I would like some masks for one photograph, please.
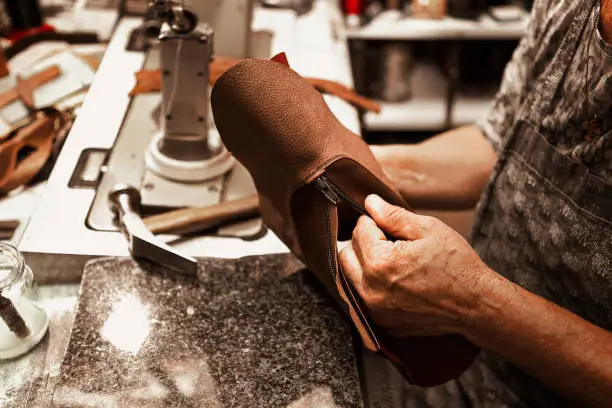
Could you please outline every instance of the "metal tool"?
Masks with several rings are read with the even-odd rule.
[[[136,188],[123,184],[117,184],[110,192],[108,198],[111,204],[112,209],[115,213],[122,233],[128,241],[130,253],[135,257],[147,259],[182,274],[190,276],[196,276],[197,272],[197,263],[196,259],[181,254],[177,251],[165,244],[157,241],[155,237],[147,228],[136,210],[140,205],[140,193]]]

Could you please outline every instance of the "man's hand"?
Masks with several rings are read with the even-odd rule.
[[[474,323],[470,321],[482,303],[482,295],[489,287],[488,282],[495,280],[496,274],[487,268],[475,252],[460,234],[433,217],[421,216],[387,203],[377,196],[369,196],[366,200],[366,208],[371,217],[361,217],[353,234],[352,244],[341,251],[339,259],[343,270],[358,292],[376,322],[394,334],[432,335],[437,334],[462,333]],[[396,241],[388,240],[386,236],[392,237]]]
[[[340,262],[343,270],[366,304],[374,320],[392,334],[434,335],[455,333],[462,334],[479,347],[491,351],[521,368],[580,406],[609,407],[612,400],[612,333],[590,323],[550,302],[527,291],[487,268],[463,238],[438,220],[418,215],[386,203],[376,196],[369,196],[365,206],[372,218],[361,217],[354,232],[352,244],[340,253]],[[390,236],[398,240],[390,241],[385,237]]]

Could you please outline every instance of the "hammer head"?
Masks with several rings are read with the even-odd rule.
[[[140,206],[140,195],[137,189],[129,185],[117,184],[109,194],[109,199],[111,206],[117,217],[121,231],[128,242],[130,253],[136,258],[141,258],[149,260],[184,275],[191,276],[197,276],[197,260],[191,257],[184,255],[162,242],[159,242],[155,236],[149,231],[141,218],[135,209]]]

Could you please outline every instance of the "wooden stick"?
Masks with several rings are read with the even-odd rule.
[[[257,195],[253,195],[244,198],[207,207],[182,209],[148,217],[144,219],[144,223],[151,232],[158,234],[162,233],[177,234],[187,234],[196,232],[219,226],[237,220],[256,216],[259,211],[259,201]]]
[[[12,301],[4,296],[0,295],[0,318],[5,322],[9,329],[13,332],[20,338],[24,338],[30,336],[30,330],[23,319],[14,306]]]

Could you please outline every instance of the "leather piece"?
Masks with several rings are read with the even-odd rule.
[[[212,109],[217,128],[226,147],[250,172],[260,197],[260,212],[266,225],[309,267],[350,317],[367,347],[383,355],[393,362],[408,381],[421,386],[433,386],[455,378],[469,366],[478,353],[478,349],[463,337],[453,336],[394,338],[378,328],[368,317],[368,311],[356,297],[338,267],[336,246],[340,231],[353,229],[360,214],[349,205],[334,205],[311,183],[323,174],[359,206],[363,207],[366,196],[374,192],[393,204],[407,208],[406,204],[384,173],[364,140],[346,128],[336,119],[319,92],[306,80],[283,64],[272,61],[246,60],[235,65],[218,78],[211,94]]]
[[[34,102],[33,93],[35,89],[59,76],[61,72],[58,66],[53,65],[26,79],[21,78],[18,74],[16,78],[17,83],[15,87],[1,94],[0,95],[0,108],[4,108],[4,107],[18,99],[22,99],[25,105],[30,109],[34,109]]]
[[[308,80],[319,92],[337,96],[356,107],[369,111],[380,113],[381,109],[380,104],[357,93],[340,83],[328,80],[315,78],[308,78]]]
[[[271,61],[274,61],[285,65],[289,67],[290,66],[286,55],[283,51],[283,53],[280,53],[271,58]]]
[[[52,155],[54,147],[58,140],[57,136],[59,131],[65,123],[65,118],[62,113],[53,109],[36,112],[28,123],[14,130],[0,139],[0,195],[8,193],[13,190],[34,180]]]
[[[380,343],[387,348],[386,353],[388,358],[392,354],[397,360],[390,358],[394,362],[398,369],[410,382],[423,386],[431,386],[438,385],[443,378],[451,379],[457,377],[471,364],[478,352],[477,348],[461,336],[410,337],[398,338],[385,334],[371,323]],[[326,177],[336,185],[341,187],[360,207],[365,207],[365,199],[370,193],[375,193],[396,205],[403,207],[407,207],[405,203],[397,199],[394,192],[390,190],[366,169],[351,159],[339,159],[326,168]],[[339,206],[339,218],[349,225],[344,230],[352,232],[359,216],[354,211],[344,216]],[[436,367],[436,370],[410,370],[409,367],[428,367]],[[367,314],[367,309],[362,306],[362,313]],[[348,234],[344,239],[351,239]],[[446,364],[452,360],[453,364]]]
[[[313,78],[306,78],[319,92],[336,96],[351,104],[357,108],[378,113],[381,111],[381,106],[376,102],[360,95],[351,89],[337,82],[323,79]],[[129,95],[133,96],[140,93],[157,92],[161,91],[161,74],[160,70],[140,70],[135,75],[136,83]],[[213,86],[218,78],[225,72],[233,66],[243,60],[227,57],[223,57],[215,56],[210,65],[210,85]],[[273,57],[279,60],[276,62],[289,66],[286,57],[283,53]]]

